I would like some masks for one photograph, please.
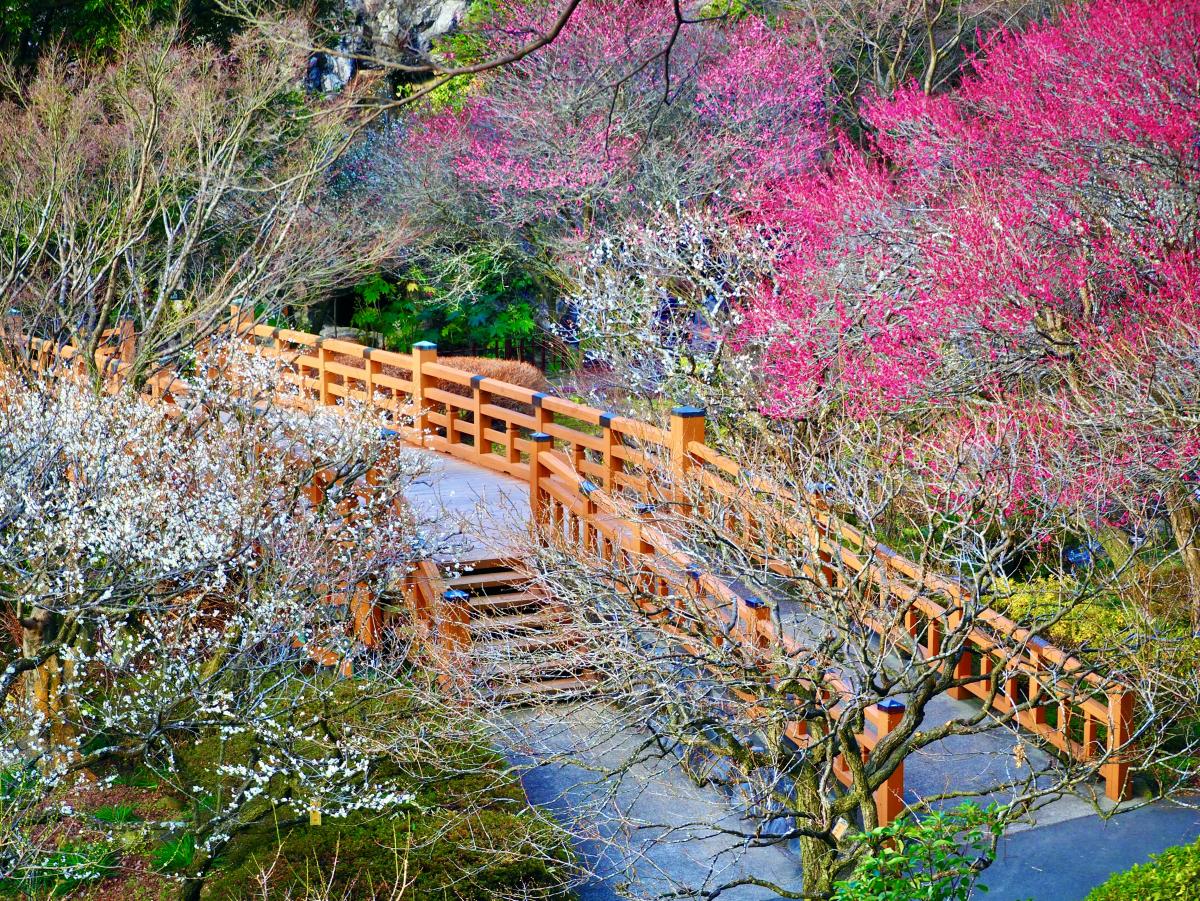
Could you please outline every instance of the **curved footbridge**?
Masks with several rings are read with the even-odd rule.
[[[787,493],[779,486],[763,484],[706,444],[703,410],[676,407],[665,428],[443,364],[433,344],[416,344],[411,353],[397,353],[252,322],[235,309],[227,332],[248,351],[277,360],[289,403],[324,407],[352,401],[380,408],[403,439],[430,452],[428,474],[408,492],[414,509],[437,520],[458,544],[448,556],[468,565],[457,569],[426,560],[405,590],[417,615],[438,617],[436,633],[472,664],[471,678],[494,679],[500,692],[575,695],[588,674],[572,670],[571,636],[558,602],[528,589],[519,571],[519,536],[532,521],[541,535],[555,532],[580,554],[634,565],[642,583],[662,597],[687,595],[751,655],[773,647],[803,653],[795,628],[681,551],[654,519],[633,511],[652,509],[686,482],[725,506],[737,505],[747,548],[762,549],[760,497]],[[828,565],[823,578],[860,580],[903,612],[901,637],[916,647],[912,665],[952,666],[956,682],[931,715],[953,716],[955,706],[981,700],[1016,720],[1022,730],[1071,759],[1102,760],[1103,793],[1110,804],[1129,798],[1133,693],[1091,674],[1086,692],[1062,677],[1079,664],[1069,654],[1030,638],[1020,625],[989,609],[970,627],[962,653],[949,662],[941,651],[945,636],[963,630],[964,587],[908,561],[839,518],[816,498],[793,498],[795,509],[810,511],[782,527]],[[941,767],[930,748],[894,771],[874,794],[881,822],[901,815],[908,799],[982,776],[975,747],[959,747],[947,740]],[[867,753],[899,723],[904,708],[893,703],[867,709],[858,744]],[[27,337],[29,351],[44,369],[79,367],[78,351]],[[114,341],[97,351],[98,369],[117,384],[129,353],[120,345],[128,331],[114,330]],[[168,403],[179,382],[166,370],[146,382],[146,395]],[[992,766],[1014,766],[1012,732],[998,729]],[[832,673],[818,689],[833,699],[853,697],[853,687]],[[787,734],[800,745],[808,741],[800,715]]]

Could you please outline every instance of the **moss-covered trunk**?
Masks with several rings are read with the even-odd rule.
[[[806,896],[815,898],[826,897],[831,891],[838,868],[838,857],[835,847],[825,839],[805,836],[799,839],[804,892]],[[815,822],[820,820],[819,814],[825,802],[815,771],[805,766],[796,778],[795,791],[796,809],[801,812],[813,812]]]
[[[74,682],[74,662],[55,652],[48,656],[39,666],[25,674],[25,691],[27,707],[33,729],[47,742],[49,754],[45,761],[49,767],[72,761],[78,754],[77,710],[71,686]],[[58,613],[42,608],[35,608],[29,616],[22,618],[22,652],[28,658],[35,658],[62,640],[63,618]]]
[[[1183,488],[1176,487],[1172,492],[1170,508],[1170,523],[1189,581],[1190,618],[1193,630],[1200,630],[1200,509],[1191,493]]]

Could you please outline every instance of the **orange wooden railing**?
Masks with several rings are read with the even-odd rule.
[[[778,496],[787,493],[777,485],[759,483],[706,444],[703,411],[677,407],[666,428],[440,364],[435,345],[417,344],[411,354],[377,350],[349,342],[246,322],[239,327],[247,342],[284,363],[288,378],[313,403],[330,404],[346,398],[390,409],[410,441],[528,481],[535,518],[549,499],[531,462],[535,453],[550,453],[567,463],[580,490],[586,483],[604,492],[649,502],[676,501],[682,476],[730,502],[752,508],[755,495]],[[1132,735],[1132,692],[1089,671],[1080,660],[1044,642],[996,610],[984,609],[968,635],[965,650],[954,664],[956,678],[966,683],[949,690],[954,698],[978,697],[1002,712],[1013,712],[1020,725],[1081,762],[1105,754],[1103,773],[1108,798],[1119,800],[1129,796],[1128,746]],[[939,657],[942,636],[958,627],[970,596],[959,583],[914,564],[840,519],[817,501],[809,504],[810,517],[790,523],[791,537],[809,541],[839,582],[860,579],[906,606],[903,626],[928,658]],[[534,433],[549,436],[548,448],[535,448]],[[999,692],[993,689],[993,669],[1003,666]],[[880,712],[877,726],[884,730],[889,717]],[[754,523],[754,515],[743,515],[740,522]],[[1047,722],[1052,710],[1057,724]]]
[[[558,511],[582,535],[590,529],[614,542],[614,512],[603,512],[605,497],[686,506],[690,484],[739,509],[744,539],[770,562],[770,537],[755,524],[772,513],[761,498],[784,497],[807,514],[786,523],[787,538],[804,541],[823,562],[824,577],[840,585],[856,580],[903,610],[902,624],[872,623],[881,634],[904,632],[916,647],[914,657],[937,662],[944,636],[958,629],[971,596],[958,582],[911,562],[839,518],[817,498],[794,498],[778,485],[762,482],[706,444],[703,410],[677,407],[666,428],[441,364],[434,344],[416,344],[411,353],[398,353],[257,323],[234,307],[229,330],[247,350],[275,359],[292,390],[280,399],[309,407],[359,401],[389,413],[393,427],[409,441],[530,482],[533,520],[544,521],[546,508]],[[1128,758],[1133,726],[1133,692],[1092,672],[1077,658],[1044,642],[1012,620],[986,607],[974,620],[962,652],[952,664],[958,685],[949,691],[956,698],[978,697],[1072,758],[1083,762],[1104,754],[1102,773],[1108,798],[1119,801],[1130,795]],[[792,639],[768,627],[769,617],[746,610],[744,602],[712,575],[703,577],[704,591],[756,624],[749,638],[788,646]],[[33,357],[51,366],[83,367],[75,350],[32,340]],[[97,353],[97,368],[115,385],[126,367],[119,341]],[[895,707],[869,713],[870,733],[860,739],[869,748],[898,722]],[[151,396],[167,398],[182,389],[173,372],[155,373],[144,390]],[[899,788],[889,783],[879,809],[891,816],[902,802],[902,775]],[[679,552],[658,536],[651,557],[677,560]],[[623,518],[620,535],[646,534],[645,525]],[[679,574],[655,572],[663,587]],[[629,553],[627,537],[616,544]]]
[[[673,607],[687,613],[679,622],[698,617],[719,634],[715,642],[737,644],[728,651],[741,653],[749,662],[766,665],[774,651],[802,658],[806,650],[776,626],[766,605],[738,593],[687,554],[652,520],[653,506],[644,504],[642,516],[633,518],[606,493],[581,478],[566,458],[552,451],[550,434],[534,435],[531,490],[534,523],[540,534],[567,547],[615,564],[622,572],[634,574],[643,610],[702,663],[708,655],[704,646],[697,647],[687,628],[674,627],[669,612]],[[905,810],[903,762],[892,771],[866,777],[877,785],[860,787],[871,791],[880,823],[890,823]],[[865,730],[855,736],[865,758],[881,739],[898,726],[906,708],[898,702],[892,700],[863,709]],[[836,674],[825,672],[821,683],[808,688],[836,721],[855,694],[850,684]],[[788,722],[783,733],[798,745],[807,746],[812,738],[803,719]],[[834,759],[833,772],[848,787],[854,783],[850,768],[840,755]],[[752,717],[756,711],[755,698],[738,693]]]

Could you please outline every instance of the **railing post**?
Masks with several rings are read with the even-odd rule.
[[[422,445],[426,444],[429,427],[426,392],[431,385],[432,379],[424,370],[426,365],[437,362],[437,346],[430,342],[423,341],[414,344],[412,350],[413,363],[412,368],[413,388],[412,395],[414,427],[418,435],[418,440]]]
[[[766,650],[770,647],[772,635],[771,622],[771,609],[760,597],[753,596],[742,599],[739,612],[745,623],[746,633],[753,647],[758,650]]]
[[[603,411],[599,418],[599,424],[603,430],[603,487],[611,494],[617,489],[615,473],[622,472],[624,461],[615,455],[614,448],[622,443],[619,434],[612,426],[612,422],[615,417],[613,413]]]
[[[543,432],[535,432],[530,437],[533,446],[530,456],[530,476],[529,483],[531,522],[535,528],[543,527],[548,520],[548,506],[544,497],[543,481],[547,477],[541,458],[542,453],[551,453],[553,437]]]
[[[415,631],[414,640],[417,644],[428,647],[436,626],[437,611],[434,609],[439,575],[436,565],[426,559],[416,564],[406,578],[405,589],[412,616]]]
[[[1102,766],[1106,795],[1109,800],[1116,802],[1127,800],[1133,795],[1128,760],[1128,745],[1132,737],[1134,696],[1131,691],[1119,687],[1108,690],[1108,722],[1107,751],[1110,760]]]
[[[370,590],[360,585],[351,593],[350,608],[354,626],[354,635],[366,648],[373,648],[378,645],[382,629],[382,611],[374,599]]]
[[[490,451],[490,443],[485,436],[486,425],[482,410],[483,406],[490,403],[489,393],[480,386],[485,376],[477,374],[471,377],[472,399],[472,412],[475,428],[475,455],[477,459],[482,459],[484,455]]]
[[[895,770],[875,792],[874,796],[880,825],[885,825],[899,818],[905,809],[904,792],[905,777],[903,760]],[[884,721],[880,730],[880,738],[897,728],[905,713],[906,708],[902,702],[892,699],[888,699],[878,703],[876,707],[884,715]]]
[[[469,650],[471,641],[469,626],[470,617],[469,596],[467,592],[451,588],[443,593],[437,618],[438,642],[441,652],[441,664],[444,669],[441,680],[444,687],[466,684],[468,675],[459,668],[466,666],[466,655]]]
[[[230,307],[230,328],[231,336],[235,338],[244,338],[246,332],[253,327],[253,318],[251,314],[247,313],[241,305],[233,303]]]
[[[458,589],[449,589],[443,593],[443,602],[438,624],[444,647],[452,653],[460,653],[466,649],[471,641],[467,624],[469,620],[468,593]]]
[[[328,369],[329,353],[319,338],[316,349],[318,357],[318,396],[319,404],[323,406],[331,405],[333,401],[333,396],[329,386],[333,375]]]
[[[375,377],[382,372],[382,364],[375,360],[371,360],[371,352],[372,348],[364,347],[363,352],[364,367],[365,371],[364,382],[365,404],[372,409],[378,404],[375,394]]]
[[[949,612],[949,625],[948,634],[956,635],[956,640],[961,641],[961,648],[954,662],[952,676],[955,681],[968,680],[971,676],[971,659],[969,635],[962,634],[964,613],[962,607],[962,598],[958,599],[959,606]],[[947,692],[950,698],[956,700],[967,700],[971,695],[970,689],[966,683],[950,687]]]
[[[544,433],[547,424],[553,422],[553,414],[547,412],[543,406],[543,401],[547,395],[541,392],[533,392],[532,399],[533,417],[535,422],[534,427],[534,431],[538,433]]]
[[[679,504],[686,504],[688,497],[685,481],[688,473],[695,464],[695,458],[688,446],[693,442],[705,442],[705,410],[694,406],[678,406],[672,409],[670,419],[670,451],[673,482],[672,500]]]

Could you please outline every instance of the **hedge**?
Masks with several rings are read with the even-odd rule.
[[[1127,871],[1112,875],[1107,881],[1089,893],[1085,901],[1183,901],[1200,897],[1200,840],[1193,844],[1173,847],[1157,855],[1152,855],[1149,863],[1137,865]]]

